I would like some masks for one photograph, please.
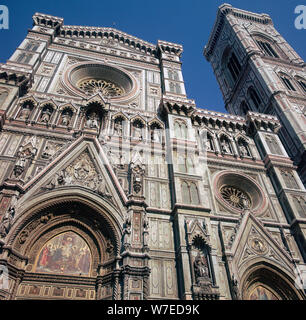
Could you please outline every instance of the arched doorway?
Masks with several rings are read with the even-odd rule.
[[[284,271],[280,270],[280,269],[268,264],[262,263],[249,268],[242,280],[242,299],[245,300],[298,300],[305,299],[304,294],[297,289],[294,285],[294,280]]]
[[[13,251],[22,257],[22,262],[18,265],[22,270],[20,278],[15,282],[18,283],[12,293],[11,299],[82,299],[86,300],[103,299],[117,299],[119,282],[117,268],[118,270],[118,243],[119,235],[109,215],[105,212],[92,207],[87,203],[69,199],[47,205],[43,208],[26,215],[14,231],[12,245]]]

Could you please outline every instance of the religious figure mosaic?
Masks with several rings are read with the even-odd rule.
[[[91,261],[91,255],[90,250],[87,244],[80,236],[73,232],[65,232],[53,238],[46,243],[41,250],[36,265],[36,272],[47,273],[56,273],[60,274],[89,276]]]

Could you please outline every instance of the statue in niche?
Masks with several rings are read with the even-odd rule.
[[[231,281],[232,291],[233,299],[235,300],[239,300],[240,298],[240,296],[238,286],[238,282],[234,275],[232,275]]]
[[[66,126],[68,126],[70,123],[71,119],[72,115],[71,117],[71,111],[69,110],[64,110],[62,114],[62,116],[61,125]]]
[[[221,142],[221,151],[224,153],[231,154],[230,142],[226,139],[222,139]]]
[[[1,238],[5,238],[11,228],[13,220],[14,220],[15,212],[15,207],[17,200],[16,196],[13,196],[11,203],[9,208],[2,219],[1,223],[0,224],[0,236]]]
[[[160,129],[156,127],[152,127],[151,130],[151,140],[154,142],[161,142],[160,133]]]
[[[45,107],[42,111],[41,119],[40,120],[41,122],[48,123],[50,120],[52,112],[52,109],[48,107],[46,109]]]
[[[238,143],[239,147],[240,155],[245,157],[246,156],[250,156],[250,154],[246,144],[242,141],[241,141]]]
[[[25,103],[22,107],[19,117],[19,119],[26,120],[28,119],[31,112],[31,107],[29,103]]]
[[[131,220],[129,214],[126,218],[125,223],[125,227],[123,233],[123,243],[126,249],[129,245],[130,247],[131,233]]]
[[[98,114],[94,111],[93,111],[88,114],[86,123],[86,127],[92,129],[99,129],[99,118]]]
[[[196,279],[198,280],[198,278],[209,278],[209,272],[207,260],[205,256],[201,256],[199,252],[198,253],[194,261],[194,270]]]
[[[114,127],[114,131],[116,135],[121,136],[122,136],[123,132],[123,128],[122,119],[118,119],[120,120],[115,120]]]
[[[133,131],[133,135],[134,137],[139,139],[140,141],[142,138],[142,125],[140,121],[135,121],[133,124],[134,129]]]

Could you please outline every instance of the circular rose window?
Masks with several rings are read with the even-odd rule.
[[[213,183],[216,197],[220,204],[224,207],[228,209],[233,212],[239,213],[245,210],[250,210],[254,213],[259,215],[264,213],[267,208],[267,203],[265,195],[261,188],[255,180],[249,176],[239,173],[232,171],[223,171],[216,174],[213,180]]]
[[[103,96],[110,97],[120,96],[124,94],[124,89],[122,88],[118,85],[112,82],[105,80],[100,79],[96,79],[90,78],[92,79],[87,79],[79,81],[77,85],[78,88],[88,95],[92,95],[100,92]]]
[[[71,66],[63,76],[63,83],[67,89],[77,94],[84,96],[91,96],[100,93],[103,97],[113,99],[129,98],[135,94],[137,90],[137,82],[133,76],[128,72],[120,68],[104,64],[83,62],[76,65]]]
[[[245,192],[238,188],[233,186],[229,186],[225,185],[220,189],[220,193],[224,200],[229,204],[235,208],[242,209],[248,209],[250,208],[252,203],[251,201],[251,197]]]

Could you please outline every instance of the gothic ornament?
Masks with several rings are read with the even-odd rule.
[[[92,95],[97,93],[101,93],[103,95],[101,96],[109,97],[113,97],[120,96],[124,94],[124,89],[119,86],[116,84],[110,81],[99,79],[85,79],[87,80],[83,80],[78,83],[78,88],[80,89],[88,95]]]
[[[249,209],[251,206],[251,200],[247,193],[241,190],[236,187],[225,185],[227,186],[223,186],[220,190],[221,195],[225,201],[231,205],[232,207],[240,209]]]
[[[107,189],[105,180],[102,175],[98,173],[88,153],[89,152],[84,152],[74,161],[67,167],[57,172],[51,180],[44,188],[50,190],[61,186],[76,185],[84,187],[91,189],[95,192],[105,197],[110,199],[111,197]]]

